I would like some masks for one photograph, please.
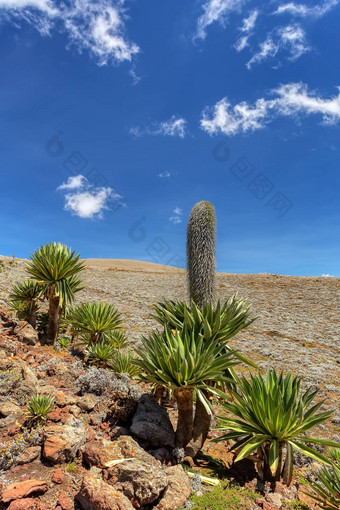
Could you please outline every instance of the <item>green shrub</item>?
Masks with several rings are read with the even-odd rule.
[[[130,377],[135,377],[140,371],[139,367],[134,363],[137,358],[133,353],[129,352],[125,353],[117,351],[112,359],[108,364],[108,368],[116,374],[126,373],[130,375]]]
[[[233,510],[239,510],[251,507],[259,496],[254,491],[248,488],[244,488],[237,485],[232,485],[227,482],[224,482],[210,491],[205,492],[202,496],[194,496],[190,499],[195,505],[190,509],[195,510],[224,510],[228,509]]]
[[[311,406],[314,398],[318,391],[310,388],[305,393],[300,393],[300,379],[289,374],[285,378],[282,373],[278,376],[274,370],[268,370],[265,378],[260,374],[251,376],[250,381],[243,377],[239,381],[237,389],[233,391],[234,401],[223,404],[225,409],[230,413],[231,417],[220,417],[218,429],[226,429],[231,431],[214,441],[231,440],[237,441],[231,449],[237,451],[236,462],[250,456],[257,462],[259,474],[266,480],[279,480],[282,476],[285,483],[290,486],[293,470],[293,450],[296,449],[309,456],[326,464],[331,465],[330,461],[322,454],[308,446],[308,443],[332,446],[339,446],[334,442],[308,437],[304,434],[313,427],[322,423],[332,415],[331,411],[317,413],[323,402]],[[283,465],[284,449],[286,453]]]
[[[90,363],[100,367],[106,367],[109,361],[117,355],[117,351],[115,347],[108,341],[104,339],[96,343],[89,343],[86,349],[86,353],[88,357]]]
[[[59,346],[64,349],[68,349],[70,345],[70,341],[69,339],[65,337],[62,337],[58,339]]]
[[[326,510],[338,510],[340,507],[340,449],[333,449],[330,453],[330,459],[332,463],[332,467],[324,467],[319,471],[316,482],[309,482],[310,487],[312,488],[315,494],[308,493],[308,495],[318,502],[321,507]]]
[[[16,310],[19,318],[28,322],[35,328],[36,326],[36,316],[38,308],[37,303],[38,300],[41,296],[41,288],[36,281],[27,279],[22,282],[20,282],[13,286],[10,292],[9,297],[11,301],[10,305],[12,309]]]
[[[114,307],[114,306],[104,302],[85,303],[69,308],[67,315],[67,319],[70,325],[72,334],[75,335],[80,335],[80,340],[84,343],[90,343],[101,342],[104,338],[105,334],[110,335],[114,331],[121,331],[122,321],[121,315]]]
[[[50,395],[43,395],[38,395],[31,397],[27,404],[27,408],[25,412],[27,418],[31,421],[45,421],[48,414],[53,409],[54,403],[54,397]]]

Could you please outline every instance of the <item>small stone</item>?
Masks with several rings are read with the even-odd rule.
[[[61,484],[62,483],[64,479],[64,475],[61,469],[59,468],[55,468],[54,473],[53,471],[52,482],[53,482],[57,484]]]
[[[88,412],[92,411],[98,402],[98,398],[93,394],[89,393],[84,396],[80,398],[77,404],[81,409],[87,412]]]
[[[38,341],[38,334],[37,332],[31,325],[24,321],[21,321],[14,329],[14,334],[17,336],[18,340],[29,345],[35,345]]]
[[[41,453],[41,447],[39,446],[31,446],[33,447],[28,447],[19,457],[16,464],[21,465],[29,463],[33,461],[39,457]]]
[[[70,499],[67,495],[65,491],[61,491],[57,502],[63,510],[70,510],[75,507],[74,506]]]
[[[266,500],[269,504],[278,508],[281,508],[282,502],[282,495],[278,493],[270,493],[266,495]]]
[[[23,413],[23,412],[20,407],[15,404],[11,402],[6,402],[1,404],[0,413],[1,417],[13,416],[16,418],[22,417]]]

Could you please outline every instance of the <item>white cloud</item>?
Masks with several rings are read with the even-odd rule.
[[[327,0],[322,3],[323,4],[312,6],[304,4],[299,4],[292,2],[287,3],[280,6],[278,8],[273,14],[283,14],[287,13],[295,16],[302,17],[312,17],[317,18],[321,17],[331,10],[334,7],[339,4],[339,0]]]
[[[170,178],[171,174],[169,171],[165,171],[160,173],[159,172],[158,177],[163,178]]]
[[[174,224],[178,224],[183,222],[182,221],[181,217],[177,216],[171,216],[168,220]]]
[[[86,50],[93,56],[99,65],[104,65],[132,60],[133,56],[139,52],[138,46],[125,37],[125,25],[126,15],[123,6],[125,0],[70,0],[69,4],[53,2],[49,0],[0,0],[0,15],[5,14],[8,21],[12,18],[28,22],[40,31],[42,35],[46,35],[54,29],[67,34],[70,42],[68,45],[74,46],[80,52]]]
[[[65,201],[64,209],[81,218],[102,218],[104,210],[110,210],[110,203],[118,203],[122,204],[122,197],[111,188],[109,187],[96,187],[88,183],[88,180],[82,175],[72,177],[68,178],[67,182],[59,186],[56,190],[63,191],[71,191],[70,193],[66,193],[64,197]]]
[[[311,115],[313,114],[322,116],[323,123],[327,125],[336,124],[340,119],[340,91],[337,96],[326,99],[317,96],[316,92],[308,90],[308,85],[301,83],[290,83],[279,87],[271,91],[271,95],[277,96],[271,99],[260,98],[252,105],[244,101],[232,106],[228,99],[224,98],[211,108],[207,108],[202,112],[201,128],[209,134],[223,133],[230,136],[240,133],[252,132],[265,127],[267,123],[280,116],[286,117],[295,116],[299,114]]]
[[[301,26],[296,24],[275,28],[271,33],[267,35],[266,39],[260,44],[259,49],[246,64],[249,70],[254,64],[263,62],[269,58],[274,58],[280,51],[288,51],[288,57],[291,61],[295,61],[303,54],[311,50],[311,49],[307,42],[305,32]]]
[[[325,277],[334,277],[334,275],[327,274],[323,274],[320,276]]]
[[[72,190],[84,187],[87,182],[87,179],[82,175],[76,175],[78,176],[73,176],[68,178],[68,180],[57,188],[57,190]]]
[[[180,138],[184,138],[187,132],[187,121],[183,118],[179,118],[174,115],[168,120],[160,123],[159,132],[158,134],[162,134],[166,136],[179,136]]]
[[[259,15],[259,10],[253,10],[248,16],[248,17],[243,19],[242,25],[239,29],[243,35],[238,39],[234,45],[235,49],[239,52],[246,48],[248,46],[248,42],[249,38],[253,35],[253,30],[255,27],[256,22]]]
[[[234,12],[239,12],[244,4],[246,0],[208,0],[202,5],[204,13],[198,18],[197,23],[197,28],[195,38],[205,39],[207,32],[207,27],[217,21],[222,24],[226,22],[228,15]]]
[[[248,17],[243,19],[243,23],[241,27],[240,28],[241,32],[249,33],[250,32],[254,29],[257,19],[259,15],[259,11],[255,9],[251,12],[250,13]]]
[[[38,9],[47,13],[50,15],[55,15],[58,11],[54,7],[52,1],[48,0],[0,0],[0,8],[7,9],[18,9],[33,8]]]
[[[182,219],[181,217],[183,213],[182,209],[178,207],[175,207],[174,211],[173,209],[174,216],[171,216],[169,219],[170,222],[176,225],[182,223]]]
[[[183,118],[173,115],[169,120],[158,123],[154,123],[151,127],[132,127],[129,131],[132,135],[137,137],[145,135],[161,135],[166,136],[179,137],[183,139],[187,134],[187,121]]]

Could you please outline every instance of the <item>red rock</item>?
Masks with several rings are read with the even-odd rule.
[[[14,425],[8,432],[8,436],[12,436],[10,437],[17,435],[19,432],[20,434],[20,426],[18,425]]]
[[[64,479],[64,475],[61,469],[60,468],[56,468],[54,471],[52,478],[52,482],[59,484],[61,484],[62,483]]]
[[[59,494],[58,502],[57,502],[61,507],[64,510],[71,510],[73,507],[74,506],[70,499],[67,495],[65,491],[61,491],[60,496]]]
[[[2,501],[5,503],[15,500],[27,497],[32,494],[44,493],[48,490],[48,486],[46,481],[31,479],[33,480],[27,480],[10,484],[5,490],[2,495]]]
[[[61,421],[62,417],[61,412],[59,408],[57,408],[55,409],[47,415],[47,418],[52,421],[55,422]]]
[[[10,505],[7,510],[46,510],[46,506],[44,509],[44,506],[41,501],[36,499],[30,498],[23,498],[25,499],[20,499],[13,501]]]
[[[63,452],[67,446],[68,445],[67,441],[58,436],[52,436],[47,438],[44,444],[43,453],[44,457],[49,460],[54,461],[54,460],[59,458],[60,454],[60,452]]]

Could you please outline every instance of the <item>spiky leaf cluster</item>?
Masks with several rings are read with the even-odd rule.
[[[280,463],[280,450],[286,448],[286,459],[283,471],[285,482],[289,485],[292,477],[293,463],[293,448],[317,460],[329,465],[330,461],[323,455],[307,445],[309,443],[337,446],[334,442],[308,437],[304,434],[313,427],[325,421],[332,415],[332,411],[317,413],[324,401],[311,405],[318,391],[309,388],[306,392],[300,393],[301,380],[297,377],[293,378],[291,373],[284,377],[281,372],[278,376],[274,370],[268,370],[265,378],[260,374],[250,376],[250,381],[243,377],[238,382],[237,389],[233,391],[234,401],[223,404],[226,410],[230,412],[231,416],[219,418],[219,424],[218,429],[226,429],[231,431],[215,440],[237,440],[232,449],[238,449],[237,461],[249,456],[255,452],[268,463],[272,473],[281,474],[282,470]],[[265,445],[270,445],[269,458],[265,459]]]
[[[100,366],[106,365],[108,361],[115,357],[117,352],[115,347],[111,343],[106,340],[102,340],[98,342],[91,343],[87,346],[86,353],[88,357],[89,363],[94,364]]]
[[[120,313],[111,305],[105,302],[84,303],[70,308],[67,314],[67,320],[70,325],[72,334],[81,334],[83,342],[86,343],[87,339],[92,342],[98,342],[102,340],[104,334],[108,334],[109,336],[113,337],[115,331],[121,329],[122,321]],[[123,340],[119,336],[115,338],[118,342]]]
[[[32,421],[45,421],[48,413],[50,413],[53,408],[54,402],[54,397],[50,395],[38,394],[35,396],[31,397],[27,405],[27,408],[25,413],[28,418]]]
[[[21,303],[31,309],[33,304],[38,300],[41,295],[41,287],[37,283],[37,282],[33,280],[28,279],[20,282],[13,286],[11,290],[8,298],[12,301]]]
[[[81,289],[81,281],[77,276],[79,272],[85,268],[85,264],[79,261],[80,256],[65,245],[58,243],[52,243],[41,247],[30,256],[30,260],[26,265],[26,270],[41,288],[42,294],[49,298],[51,293],[59,297],[60,306],[63,307],[74,300],[74,294]]]
[[[312,498],[319,503],[321,508],[327,510],[338,510],[340,507],[340,448],[331,450],[329,457],[332,462],[332,467],[324,467],[318,472],[317,481],[309,482],[310,487],[312,488],[315,494],[308,493],[308,496]]]
[[[189,332],[195,335],[201,335],[206,342],[213,340],[226,343],[226,348],[231,349],[226,342],[234,336],[240,331],[250,326],[256,319],[256,317],[250,318],[250,305],[246,306],[247,300],[238,300],[237,293],[222,304],[219,300],[215,306],[210,302],[200,308],[192,301],[188,303],[180,301],[176,302],[172,301],[165,301],[154,306],[155,313],[154,318],[163,325],[167,325],[171,329],[176,329],[181,331],[185,328]],[[239,360],[256,367],[251,361],[236,351],[232,351]]]
[[[225,344],[216,339],[206,342],[202,335],[187,331],[185,327],[182,331],[175,331],[166,326],[163,333],[152,332],[148,338],[143,336],[141,340],[143,347],[136,349],[139,359],[134,362],[142,371],[139,377],[143,380],[152,383],[161,384],[171,389],[186,388],[194,388],[201,398],[201,389],[206,389],[210,391],[218,391],[207,386],[205,381],[224,382],[233,382],[225,376],[224,371],[236,364],[232,359],[232,352],[223,352]]]
[[[135,363],[137,358],[134,353],[130,352],[125,353],[123,352],[117,351],[115,355],[112,359],[108,364],[108,369],[113,371],[116,374],[128,373],[131,377],[135,377],[140,371],[139,367]]]

